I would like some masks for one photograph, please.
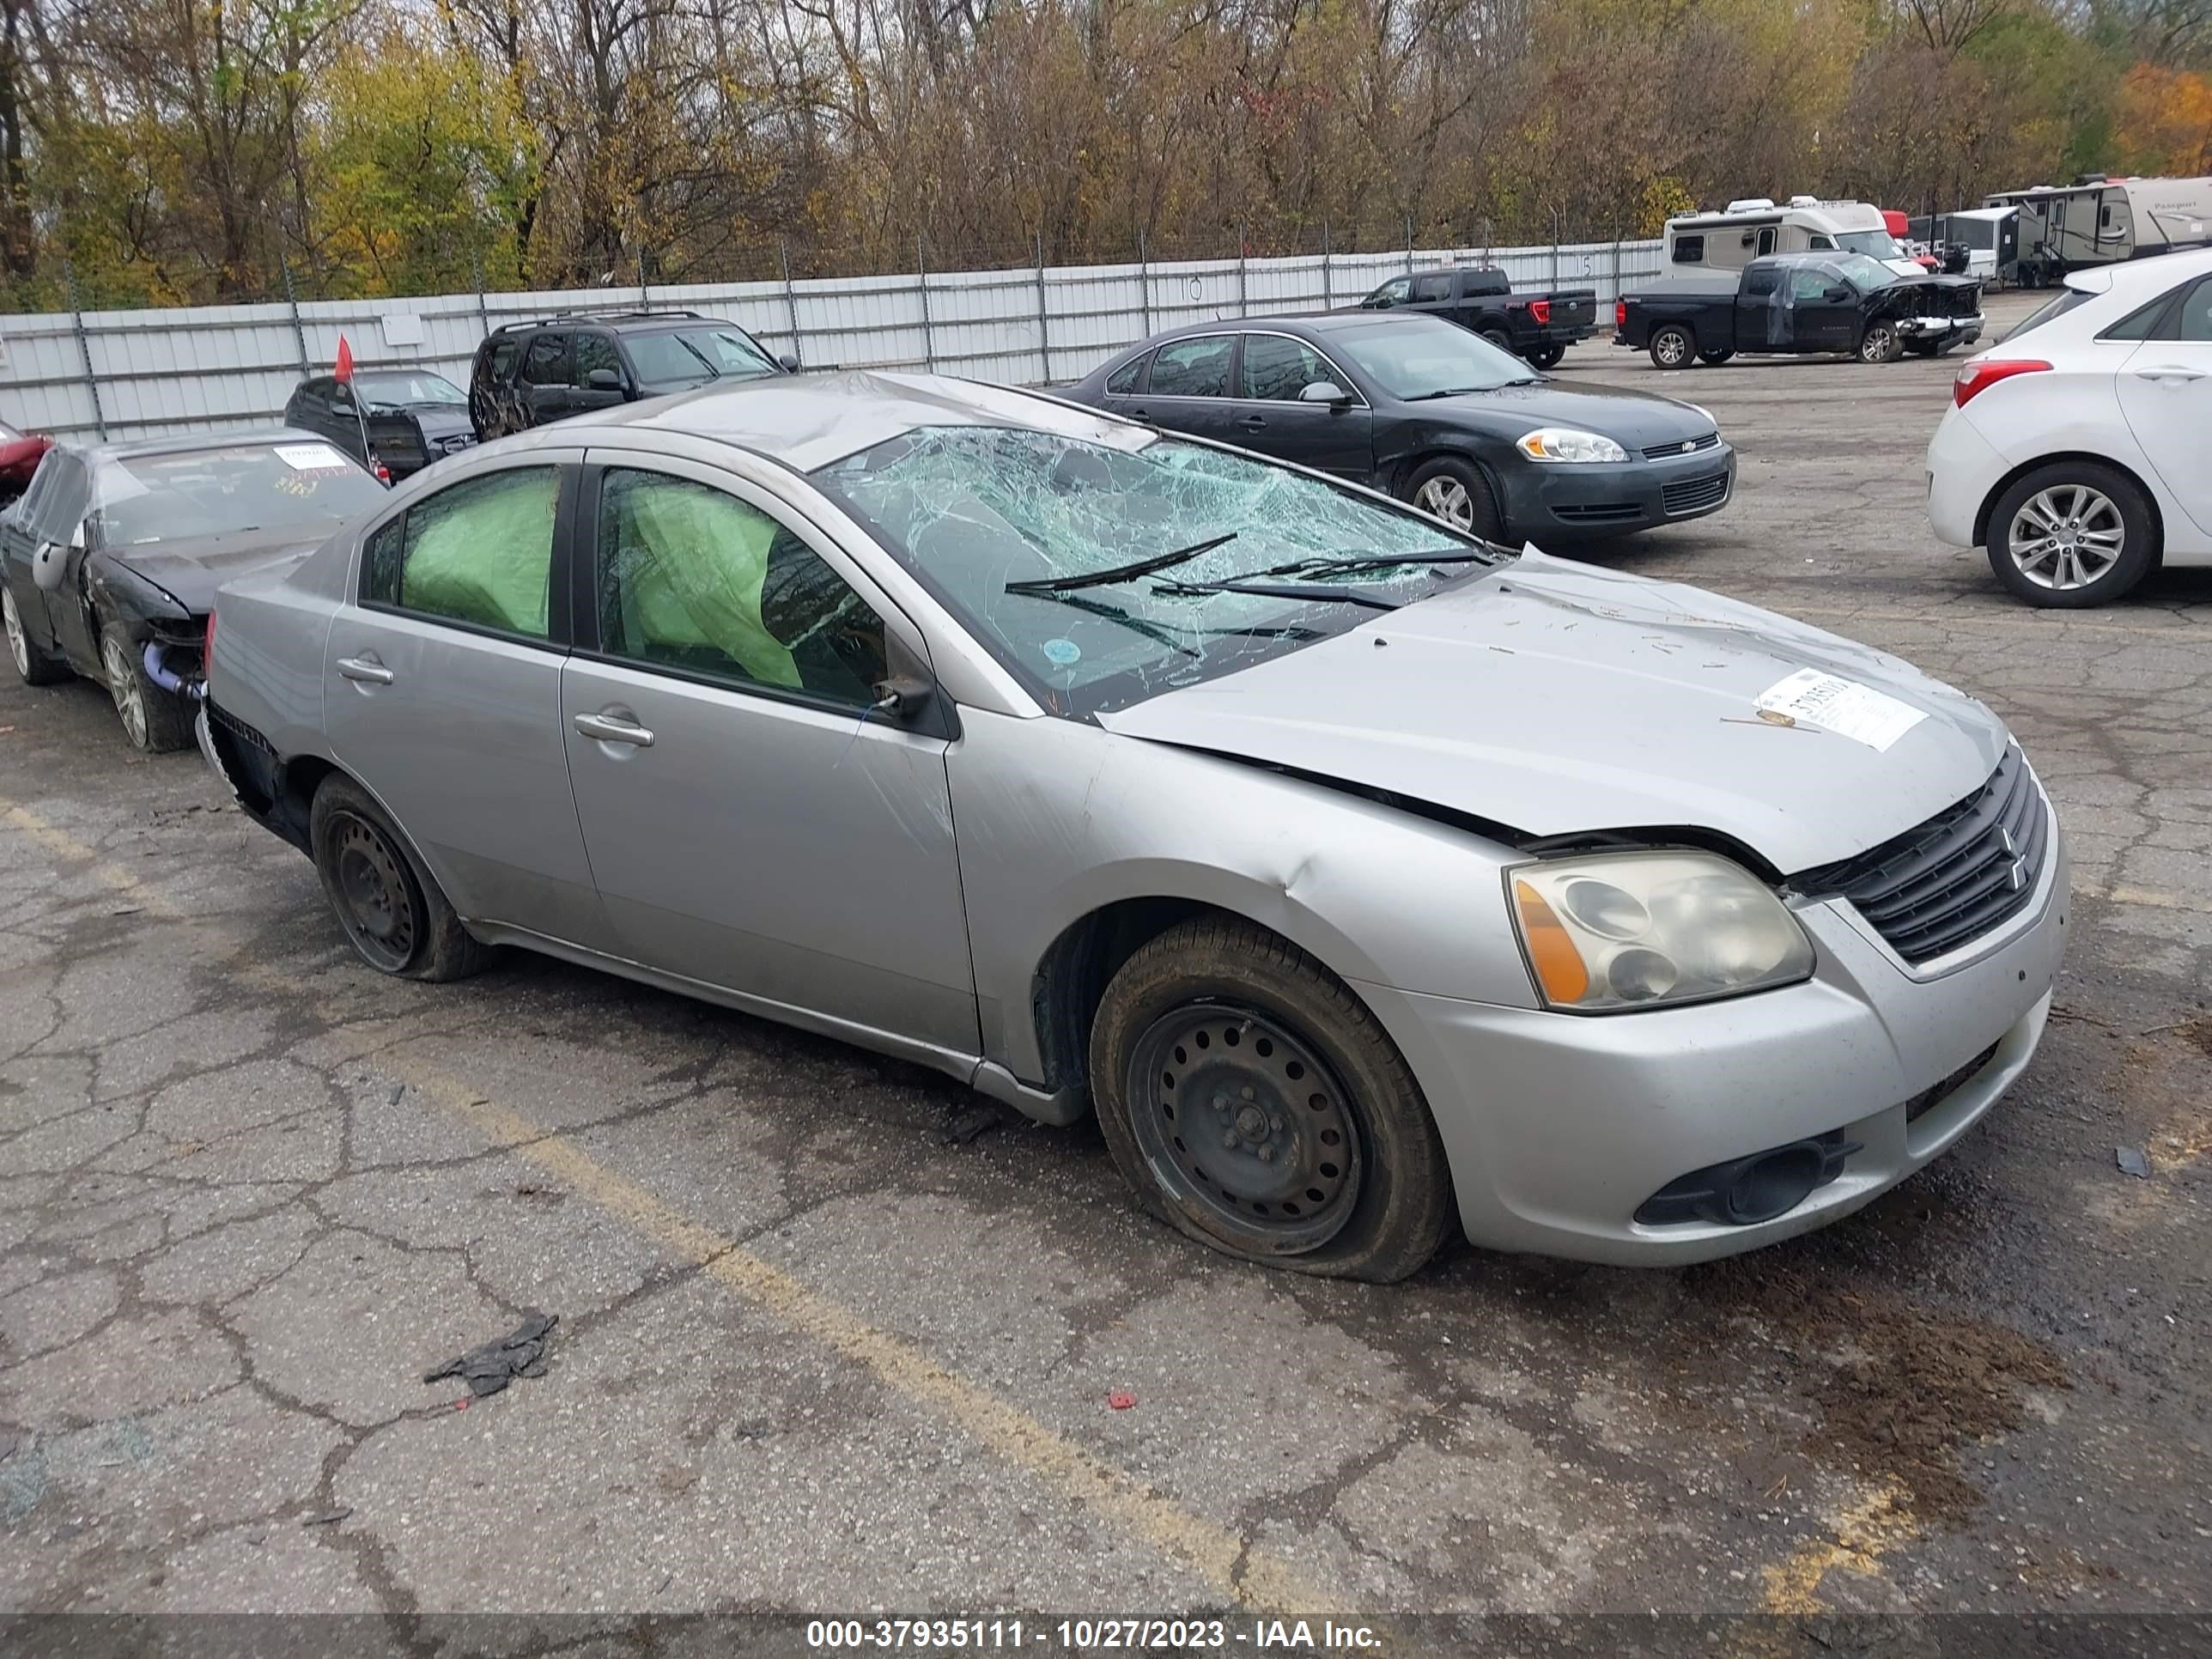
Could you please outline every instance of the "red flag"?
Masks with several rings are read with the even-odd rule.
[[[335,378],[340,384],[349,384],[353,377],[354,361],[349,343],[342,334],[338,342],[335,366]]]

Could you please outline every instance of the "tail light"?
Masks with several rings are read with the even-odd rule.
[[[1954,405],[1963,407],[1983,391],[2001,381],[2021,374],[2051,371],[2052,364],[2039,360],[1974,360],[1961,365],[1954,380]]]
[[[1532,320],[1539,326],[1547,326],[1551,320],[1551,302],[1547,298],[1531,301],[1528,309]]]
[[[1617,330],[1625,331],[1627,320],[1627,308],[1625,299],[1617,299],[1615,307],[1615,325]]]
[[[392,474],[386,465],[380,462],[374,468],[375,477],[380,483],[388,487],[392,482]]]

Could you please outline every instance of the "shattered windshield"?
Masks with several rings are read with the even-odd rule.
[[[813,481],[859,516],[1048,707],[1062,714],[1090,715],[1222,675],[1344,632],[1509,556],[1415,514],[1261,460],[1166,437],[1130,450],[1031,428],[921,427],[817,471]]]

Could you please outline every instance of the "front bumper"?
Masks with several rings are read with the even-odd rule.
[[[1984,319],[1978,313],[1962,317],[1908,317],[1898,319],[1899,331],[1908,341],[1941,344],[1978,342],[1984,329]]]
[[[1841,900],[1798,908],[1820,961],[1814,979],[1795,987],[1679,1009],[1584,1018],[1359,987],[1421,1080],[1448,1153],[1465,1233],[1480,1247],[1627,1265],[1668,1265],[1712,1259],[1799,1235],[1856,1211],[1941,1154],[1990,1107],[2028,1066],[2045,1027],[2069,908],[2068,860],[2054,812],[2047,823],[2053,846],[2033,903],[1985,939],[1921,969],[1910,968]],[[1775,1219],[1741,1226],[1694,1218],[1651,1226],[1633,1218],[1646,1200],[1686,1173],[1836,1131],[1857,1146],[1838,1176]]]
[[[1546,531],[1572,533],[1617,533],[1701,517],[1721,509],[1732,499],[1736,471],[1736,454],[1724,441],[1715,446],[1662,459],[1636,459],[1624,463],[1575,465],[1528,463],[1511,469],[1503,482],[1504,514],[1510,532],[1517,537]]]

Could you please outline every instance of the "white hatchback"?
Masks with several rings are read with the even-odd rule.
[[[2087,607],[2119,599],[2161,564],[2212,566],[2212,250],[2172,254],[2070,275],[2063,290],[1996,346],[1960,364],[1948,410],[1928,449],[1929,516],[1938,538],[1955,546],[1985,546],[1996,576],[2017,596],[2037,606]]]

